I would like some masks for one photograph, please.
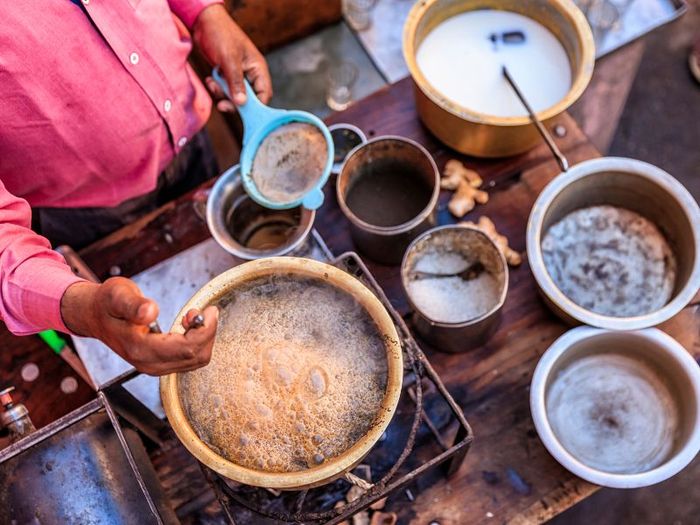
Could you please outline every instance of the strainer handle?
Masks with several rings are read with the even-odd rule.
[[[243,122],[244,129],[243,146],[247,142],[247,138],[253,135],[253,131],[264,126],[275,117],[278,111],[267,106],[260,101],[254,91],[249,82],[244,78],[243,80],[247,98],[245,104],[236,107]],[[230,100],[233,100],[228,84],[217,66],[212,70],[212,77]]]

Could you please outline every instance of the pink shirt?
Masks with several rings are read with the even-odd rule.
[[[186,61],[191,48],[188,30],[204,7],[222,0],[82,0],[82,6],[67,0],[15,0],[3,3],[0,37],[0,240],[0,317],[13,333],[26,334],[49,328],[66,330],[60,315],[60,300],[66,288],[78,280],[44,239],[30,231],[30,207],[108,207],[154,189],[160,172],[206,122],[211,108],[211,100]]]

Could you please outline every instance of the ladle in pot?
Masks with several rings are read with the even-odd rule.
[[[568,171],[569,167],[568,161],[556,144],[553,138],[549,132],[538,118],[522,92],[515,81],[510,74],[505,64],[502,68],[503,75],[527,111],[533,123],[538,131],[555,157],[562,171],[564,172]]]

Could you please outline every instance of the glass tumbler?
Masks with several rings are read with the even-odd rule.
[[[347,108],[352,102],[352,88],[356,81],[358,76],[358,67],[353,63],[346,60],[330,65],[327,76],[327,86],[326,101],[329,108],[335,111],[341,111]]]
[[[346,21],[351,28],[357,32],[366,30],[370,27],[372,22],[371,15],[371,11],[375,4],[376,0],[343,0],[342,3],[343,12]]]

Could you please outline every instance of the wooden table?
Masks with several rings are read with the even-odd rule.
[[[396,499],[390,505],[401,517],[401,522],[429,523],[434,520],[443,525],[480,523],[537,523],[547,520],[592,494],[597,489],[566,471],[546,452],[536,433],[529,413],[528,390],[533,370],[543,351],[568,328],[549,312],[539,298],[526,261],[519,268],[511,269],[510,287],[500,329],[486,345],[471,352],[455,355],[442,354],[425,347],[429,358],[472,424],[476,440],[463,466],[451,480],[441,479],[417,492],[415,502]],[[332,122],[350,122],[363,128],[369,136],[399,134],[419,141],[433,154],[440,169],[449,158],[459,158],[481,173],[490,189],[490,202],[474,210],[467,218],[476,220],[481,214],[490,216],[515,249],[524,252],[526,222],[531,207],[541,188],[559,172],[544,146],[516,158],[486,161],[460,156],[434,140],[418,121],[414,108],[410,80],[404,80],[371,96],[328,120]],[[194,213],[191,193],[82,251],[83,257],[102,279],[108,276],[110,266],[119,265],[124,276],[134,274],[207,238],[206,226]],[[154,454],[155,464],[167,492],[184,523],[215,522],[223,518],[194,461],[175,443],[169,450]],[[25,385],[17,380],[17,370],[25,356],[52,358],[55,368],[63,365],[32,339],[19,340],[2,331],[0,337],[3,381],[14,380],[39,426],[72,408],[69,400],[52,398],[53,386]],[[327,201],[317,217],[316,226],[335,254],[354,249],[348,233],[347,222],[337,207],[332,183],[326,189]],[[662,327],[696,356],[700,355],[700,321],[696,302]],[[572,163],[600,155],[566,113],[557,120],[567,131],[559,143]],[[368,261],[369,267],[399,312],[407,314],[409,310],[398,279],[398,268],[378,265]],[[446,209],[448,193],[440,198],[440,223],[454,222]],[[83,389],[72,401],[90,397]]]

